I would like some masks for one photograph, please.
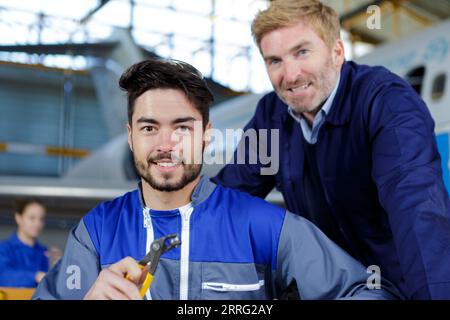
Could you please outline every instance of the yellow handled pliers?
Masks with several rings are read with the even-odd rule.
[[[144,297],[152,282],[159,261],[162,254],[172,249],[181,244],[181,242],[177,234],[171,234],[160,238],[153,241],[150,246],[150,250],[138,263],[140,267],[145,272],[145,278],[141,287],[139,291],[142,298]],[[125,278],[129,279],[128,274]]]

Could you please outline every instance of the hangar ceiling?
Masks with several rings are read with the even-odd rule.
[[[342,27],[350,33],[352,41],[359,41],[376,45],[386,42],[394,41],[444,20],[450,18],[450,0],[436,0],[432,1],[426,0],[323,0],[323,2],[333,7],[340,14]],[[379,7],[380,17],[380,29],[369,29],[367,26],[367,20],[375,11],[368,12],[368,8],[373,5]]]

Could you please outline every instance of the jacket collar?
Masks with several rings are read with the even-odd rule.
[[[339,85],[335,96],[329,113],[327,114],[326,121],[334,125],[340,126],[345,124],[350,121],[351,111],[351,103],[345,103],[345,100],[350,93],[351,89],[351,76],[352,62],[344,62],[342,67],[340,76]]]
[[[191,197],[192,205],[194,207],[205,201],[212,193],[215,189],[217,185],[213,182],[206,176],[202,175],[200,180],[199,182],[194,189]]]
[[[217,185],[211,181],[208,177],[202,175],[199,182],[195,187],[192,194],[191,199],[191,205],[194,207],[205,201],[212,193],[215,189]],[[142,189],[142,182],[138,182],[138,189],[139,201],[142,208],[146,207],[144,203]],[[174,210],[178,212],[178,209]],[[169,211],[174,211],[173,209]],[[151,208],[151,203],[150,206]]]

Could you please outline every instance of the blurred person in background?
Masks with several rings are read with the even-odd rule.
[[[34,199],[23,199],[16,202],[15,219],[17,226],[17,231],[11,235],[9,239],[0,242],[0,286],[7,287],[36,287],[49,269],[49,260],[47,248],[39,243],[37,239],[42,232],[45,224],[46,207],[39,201]]]

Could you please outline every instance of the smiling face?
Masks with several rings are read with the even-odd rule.
[[[315,114],[331,93],[336,83],[342,65],[344,61],[344,50],[342,41],[338,38],[331,48],[320,38],[312,28],[302,22],[299,22],[293,26],[277,29],[268,33],[261,38],[260,47],[271,83],[280,98],[298,114],[305,112]]]
[[[128,125],[128,142],[133,153],[136,168],[142,179],[154,189],[167,192],[180,190],[199,176],[201,169],[201,157],[204,147],[204,135],[202,123],[202,115],[188,99],[182,91],[174,89],[153,89],[145,92],[136,99],[132,119],[132,126]],[[209,122],[206,129],[210,128]],[[197,158],[200,153],[200,159]]]

